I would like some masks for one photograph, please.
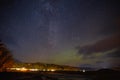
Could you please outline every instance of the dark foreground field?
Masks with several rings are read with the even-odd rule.
[[[120,72],[118,71],[106,71],[103,70],[99,71],[95,71],[91,72],[93,71],[83,73],[81,72],[76,72],[68,71],[64,72],[66,71],[52,72],[1,72],[0,75],[0,80],[120,80]]]

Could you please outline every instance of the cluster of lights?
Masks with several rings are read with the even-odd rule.
[[[54,72],[56,70],[54,69],[47,69],[47,71],[51,71]]]
[[[9,68],[9,70],[22,71],[22,72],[31,71],[41,71],[39,69],[28,69],[24,67],[20,68]],[[46,69],[48,70],[44,69],[42,71],[49,71],[54,72],[56,70],[54,69]]]
[[[22,71],[24,72],[28,70],[27,68],[23,67],[21,68],[8,68],[11,70]]]
[[[29,71],[39,71],[39,69],[29,69]]]

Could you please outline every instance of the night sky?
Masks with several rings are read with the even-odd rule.
[[[116,1],[118,0],[0,0],[0,38],[7,46],[11,51],[15,59],[25,62],[38,62],[49,63],[66,65],[77,66],[84,66],[102,68],[107,67],[118,66],[120,65],[119,60],[120,62],[120,7],[119,2]]]

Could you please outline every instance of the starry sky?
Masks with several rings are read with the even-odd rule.
[[[78,66],[96,67],[101,68],[115,66],[119,66],[120,54],[120,6],[118,1],[116,0],[0,0],[0,38],[7,46],[11,51],[15,59],[25,62],[38,62],[49,63],[65,65]]]

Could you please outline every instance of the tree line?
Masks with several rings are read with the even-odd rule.
[[[8,68],[12,67],[13,63],[14,65],[14,60],[10,50],[9,50],[5,44],[1,41],[0,42],[0,72],[7,70],[5,69]]]

